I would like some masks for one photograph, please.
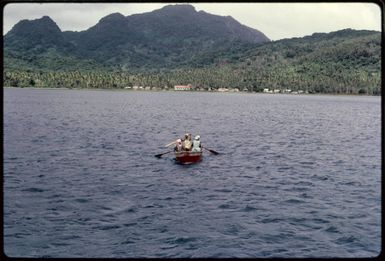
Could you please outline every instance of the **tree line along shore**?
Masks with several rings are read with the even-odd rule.
[[[108,89],[173,90],[175,85],[191,84],[192,90],[205,91],[216,91],[231,92],[236,91],[286,93],[291,92],[338,94],[357,94],[380,95],[381,91],[380,82],[380,73],[369,73],[359,70],[346,73],[331,70],[324,74],[309,73],[309,69],[304,66],[295,70],[283,70],[279,68],[270,71],[266,70],[253,71],[246,68],[242,70],[232,70],[226,67],[218,68],[209,68],[178,70],[163,72],[134,73],[124,72],[89,71],[55,71],[5,70],[3,74],[3,86],[10,87],[66,88]],[[308,73],[298,73],[301,69]]]

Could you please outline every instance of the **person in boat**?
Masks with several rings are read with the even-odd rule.
[[[190,151],[192,147],[191,134],[186,133],[185,136],[185,138],[183,144],[183,149],[186,151]]]
[[[201,147],[200,136],[198,135],[196,135],[193,142],[192,143],[192,152],[201,152],[202,148]]]
[[[184,147],[185,139],[183,136],[181,139],[182,147],[182,151],[186,150],[185,149]]]
[[[177,139],[175,148],[174,149],[175,152],[179,152],[182,151],[182,140],[181,139]]]

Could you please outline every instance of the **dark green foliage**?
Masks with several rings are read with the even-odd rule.
[[[366,31],[343,30],[327,34],[317,34],[308,37],[289,39],[268,43],[256,48],[252,48],[244,52],[245,55],[240,58],[240,62],[231,65],[232,70],[246,71],[249,76],[243,82],[247,83],[251,81],[264,88],[301,90],[315,93],[319,92],[326,93],[358,93],[359,89],[364,89],[367,94],[380,93],[381,34],[377,32]]]
[[[66,40],[62,32],[53,20],[47,16],[45,16],[40,19],[30,21],[26,20],[22,20],[13,27],[11,31],[4,36],[4,48],[7,50],[15,50],[24,52],[27,57],[31,55],[38,55],[43,53],[50,48],[54,48],[62,52],[63,54],[75,51],[75,46]]]
[[[48,17],[31,21],[24,20],[20,22],[4,37],[5,50],[23,52],[22,60],[36,59],[50,48],[63,55],[73,57],[80,60],[89,59],[108,67],[114,67],[119,70],[149,68],[178,68],[183,64],[190,64],[193,57],[197,55],[202,56],[218,48],[222,48],[235,42],[250,43],[257,43],[270,41],[264,34],[256,30],[242,25],[230,17],[225,17],[208,14],[204,12],[197,12],[191,5],[172,5],[152,12],[124,17],[118,13],[109,15],[100,20],[96,25],[83,32],[61,32],[55,23]]]

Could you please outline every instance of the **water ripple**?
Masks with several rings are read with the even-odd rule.
[[[238,94],[104,91],[74,90],[35,90],[25,89],[4,89],[4,182],[3,187],[4,249],[9,257],[92,258],[232,258],[322,258],[327,257],[356,258],[377,256],[381,250],[381,97]],[[186,166],[176,164],[171,153],[159,159],[153,155],[169,150],[163,146],[186,132],[200,134],[203,144],[221,153],[217,156],[205,151],[201,163]]]

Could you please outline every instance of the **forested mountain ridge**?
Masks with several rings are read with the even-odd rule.
[[[164,67],[171,68],[177,68],[182,63],[188,63],[191,57],[230,45],[236,42],[243,43],[258,43],[270,41],[264,34],[254,29],[242,25],[232,18],[208,14],[202,11],[198,12],[191,5],[171,5],[148,13],[138,14],[125,17],[119,13],[111,14],[103,18],[94,26],[84,31],[78,32],[61,32],[57,25],[48,17],[30,21],[24,20],[15,25],[13,29],[4,36],[4,47],[7,55],[16,58],[22,57],[35,59],[44,54],[35,48],[41,48],[50,49],[59,55],[69,56],[79,60],[92,60],[104,66],[114,67],[122,70],[145,67],[160,68]]]
[[[5,43],[4,44],[5,48],[21,50],[29,51],[28,50],[34,51],[37,53],[45,51],[46,48],[50,48],[52,47],[59,48],[64,50],[71,46],[66,41],[60,29],[57,25],[49,16],[44,16],[40,19],[32,20],[23,20],[18,23],[5,35],[4,39]]]
[[[356,93],[377,94],[381,93],[381,33],[375,31],[347,29],[329,33],[316,33],[304,37],[270,41],[262,35],[242,26],[230,17],[222,17],[209,15],[201,11],[197,12],[189,6],[182,6],[183,10],[172,16],[166,16],[176,6],[172,6],[144,14],[140,14],[127,17],[117,13],[104,17],[94,27],[82,32],[61,32],[55,23],[46,16],[34,22],[43,23],[36,27],[23,21],[16,25],[4,38],[4,86],[70,87],[77,88],[122,88],[135,85],[161,88],[190,83],[196,88],[213,89],[224,87],[261,91],[265,88],[283,90],[287,89],[307,91],[311,93]],[[200,27],[206,24],[208,19],[214,24],[212,29],[193,28],[183,31],[193,22],[183,18],[200,19]],[[135,27],[141,26],[142,32],[131,31],[129,41],[121,36],[127,22]],[[175,32],[163,24],[162,20],[166,25],[177,24],[182,27]],[[26,26],[30,26],[29,33],[19,34]],[[33,37],[41,38],[41,43],[36,44]],[[225,20],[232,25],[221,27]],[[216,40],[215,35],[223,36],[220,40]],[[28,38],[32,35],[31,41],[19,40]],[[178,38],[181,33],[185,33],[183,38]],[[41,34],[45,30],[53,33]],[[258,40],[252,36],[263,36]],[[233,28],[229,32],[223,28]],[[216,18],[218,26],[213,22]],[[149,42],[145,39],[154,39]]]

